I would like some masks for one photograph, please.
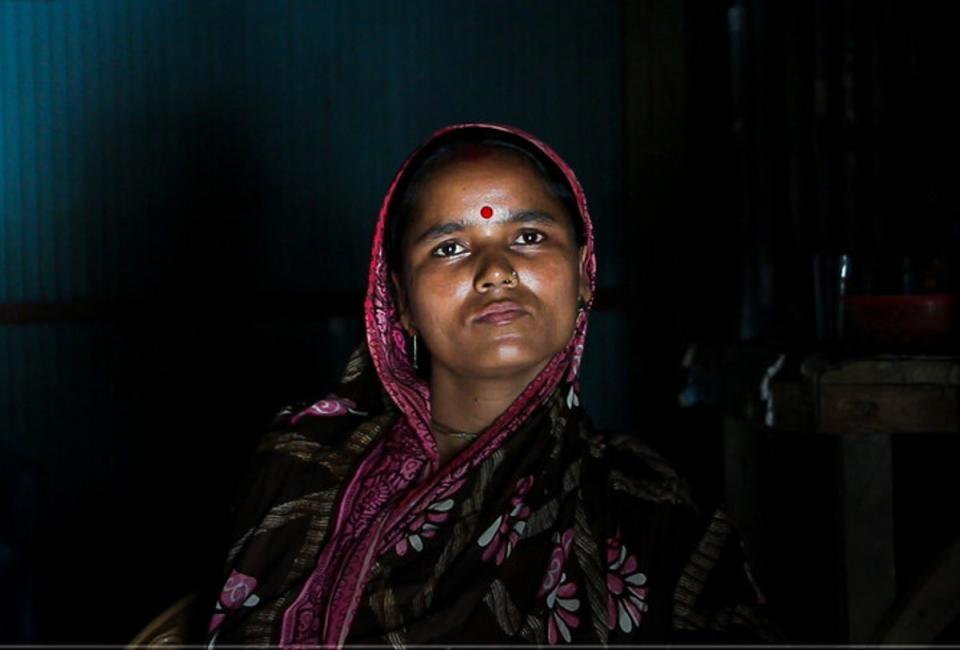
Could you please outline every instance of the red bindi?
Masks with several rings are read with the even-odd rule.
[[[488,219],[493,216],[493,209],[489,206],[483,206],[480,211],[481,218]]]

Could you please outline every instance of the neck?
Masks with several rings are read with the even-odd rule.
[[[452,430],[467,432],[481,432],[506,410],[548,362],[544,362],[520,374],[507,377],[489,378],[464,377],[439,366],[433,366],[430,380],[432,417],[438,423]],[[435,431],[435,437],[443,435]]]

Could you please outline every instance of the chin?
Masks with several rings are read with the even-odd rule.
[[[537,353],[525,350],[520,352],[511,346],[508,350],[500,349],[486,357],[483,363],[472,364],[468,367],[460,367],[461,375],[486,379],[506,379],[537,371],[546,365],[556,352],[545,354],[541,351]]]

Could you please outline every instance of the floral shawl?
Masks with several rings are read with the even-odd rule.
[[[749,578],[738,542],[724,513],[701,516],[673,467],[633,437],[596,431],[578,399],[578,378],[591,304],[580,313],[570,340],[509,407],[470,446],[441,468],[430,428],[430,387],[412,370],[405,337],[391,293],[384,240],[386,220],[395,188],[410,164],[409,158],[396,176],[383,203],[374,235],[365,308],[366,340],[352,353],[338,387],[320,401],[283,409],[259,445],[233,513],[234,534],[224,573],[224,585],[209,626],[208,644],[305,645],[467,643],[605,644],[765,638],[755,606],[760,597]],[[433,138],[461,129],[484,129],[524,138],[560,166],[577,198],[587,250],[584,266],[592,291],[596,286],[593,230],[583,190],[569,167],[546,144],[512,127],[472,124],[443,128]]]

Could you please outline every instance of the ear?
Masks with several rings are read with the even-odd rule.
[[[579,261],[578,265],[579,277],[579,284],[578,293],[585,303],[589,303],[592,297],[592,292],[589,285],[587,273],[585,271],[585,265],[587,257],[587,246],[585,245],[580,247],[579,252]]]
[[[409,304],[407,294],[399,277],[395,271],[391,271],[390,276],[397,298],[397,307],[401,323],[405,330],[409,330],[411,326],[411,321],[409,311]]]

